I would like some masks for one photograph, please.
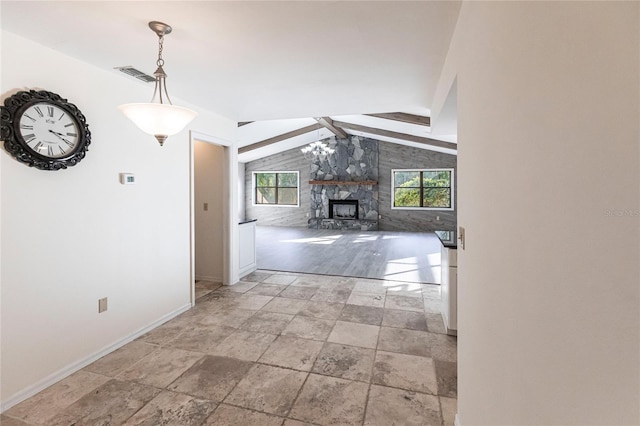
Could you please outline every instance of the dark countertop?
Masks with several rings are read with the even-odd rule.
[[[256,219],[248,219],[241,221],[237,224],[242,225],[248,223],[255,222],[258,220]]]
[[[457,238],[456,231],[434,231],[440,240],[443,246],[447,248],[453,249],[457,249]]]

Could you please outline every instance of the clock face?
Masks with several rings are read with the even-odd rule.
[[[78,123],[69,113],[58,106],[45,102],[39,102],[31,105],[23,111],[19,119],[19,128],[20,134],[26,145],[34,152],[42,156],[54,159],[61,159],[69,156],[76,151],[80,140]]]
[[[4,149],[17,160],[31,167],[43,170],[55,171],[68,168],[77,164],[84,158],[91,142],[91,134],[85,117],[77,106],[53,92],[32,90],[28,91],[19,91],[4,100],[4,105],[0,105],[0,138],[4,143]]]

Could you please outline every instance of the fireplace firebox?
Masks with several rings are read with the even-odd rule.
[[[359,211],[358,200],[329,200],[329,219],[350,220],[358,220],[359,216],[358,209]]]

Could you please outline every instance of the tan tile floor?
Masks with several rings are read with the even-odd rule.
[[[236,425],[240,426],[361,425],[450,425],[454,422],[457,392],[457,361],[456,338],[446,335],[438,312],[440,289],[435,285],[264,271],[257,271],[232,288],[205,282],[196,283],[197,304],[194,308],[5,412],[0,419],[1,425]]]

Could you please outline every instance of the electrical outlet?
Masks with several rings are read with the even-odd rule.
[[[108,305],[108,300],[106,296],[105,298],[98,299],[98,312],[101,313],[107,311]]]

